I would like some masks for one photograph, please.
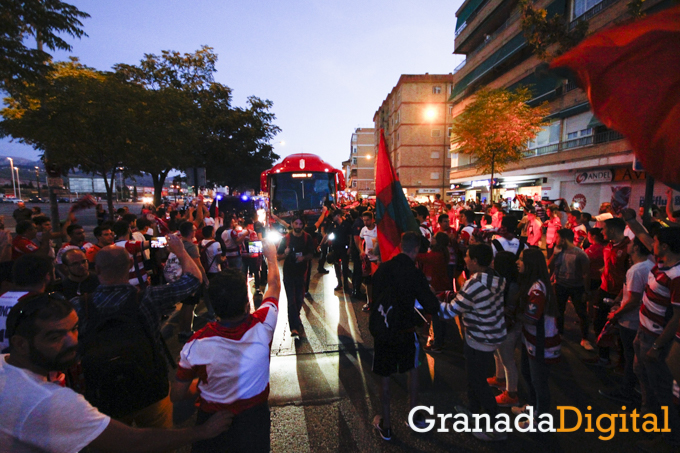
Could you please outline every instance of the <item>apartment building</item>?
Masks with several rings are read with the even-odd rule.
[[[527,44],[521,28],[517,0],[466,0],[456,14],[455,53],[465,55],[466,59],[454,70],[452,91],[449,97],[451,111],[454,118],[459,115],[481,87],[514,89],[519,86],[529,86],[533,97],[529,104],[549,103],[549,123],[537,136],[520,162],[508,166],[496,179],[495,194],[512,199],[517,193],[547,200],[563,199],[587,212],[596,213],[601,202],[613,202],[618,207],[638,207],[644,195],[646,174],[639,168],[634,168],[634,156],[630,145],[618,131],[609,130],[592,114],[586,95],[575,83],[550,70],[547,64],[533,55]],[[630,18],[625,0],[538,0],[535,5],[547,10],[549,16],[560,14],[570,18],[567,26],[574,27],[578,20],[588,20],[590,34]],[[454,197],[486,199],[491,175],[477,173],[473,159],[451,148],[450,188]],[[672,0],[647,0],[643,10],[649,14],[671,6]],[[664,186],[658,183],[654,190],[655,204],[665,205]]]
[[[346,171],[347,191],[366,197],[375,195],[375,157],[377,149],[375,141],[376,137],[374,128],[356,128],[351,137],[350,150],[350,156],[348,160],[343,162],[343,169],[347,169]]]
[[[401,75],[398,82],[388,95],[374,115],[375,135],[375,149],[377,153],[380,130],[384,129],[387,148],[393,166],[407,195],[421,201],[426,201],[428,196],[432,197],[436,194],[445,195],[449,183],[450,159],[449,154],[450,144],[451,117],[448,101],[451,91],[452,74],[427,74],[421,75]]]

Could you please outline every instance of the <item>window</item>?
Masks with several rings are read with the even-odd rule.
[[[439,176],[440,174],[438,172],[434,172],[430,174],[430,179],[433,180],[438,180],[440,176]]]
[[[452,115],[453,113],[453,105],[449,105],[448,111],[449,115]]]
[[[397,142],[401,141],[400,140],[400,135],[398,131],[397,133]]]
[[[588,127],[593,115],[591,112],[583,112],[585,113],[566,118],[564,126],[564,134],[565,140],[570,140],[591,135],[592,135],[592,129]]]
[[[440,137],[440,132],[442,132],[438,129],[433,129],[431,132],[431,136],[434,137]]]
[[[452,136],[452,127],[449,127],[447,131],[447,136],[450,137]]]
[[[586,12],[604,0],[574,0],[573,4],[572,19],[573,20],[581,16]]]
[[[529,143],[529,148],[532,149],[558,143],[560,140],[559,132],[560,133],[560,121],[556,121],[544,127],[537,135],[535,139]]]
[[[357,163],[357,159],[358,158],[354,157],[352,159],[352,165],[356,165]]]
[[[352,187],[355,188],[357,187],[357,181],[355,180],[353,181],[352,182]]]
[[[357,134],[353,134],[352,137],[352,143],[356,143],[358,141],[358,137]]]
[[[439,152],[432,152],[431,154],[431,158],[434,159],[439,159],[439,156],[440,158]]]
[[[352,149],[352,153],[355,154],[357,153],[357,148],[355,145]]]
[[[435,94],[440,94],[441,92],[441,86],[434,86],[432,90],[432,93]]]

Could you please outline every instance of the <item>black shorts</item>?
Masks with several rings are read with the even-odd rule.
[[[419,365],[419,356],[420,346],[415,332],[407,334],[403,342],[390,344],[375,342],[374,347],[374,354],[372,367],[372,371],[379,376],[388,377],[392,374],[399,373],[403,373],[415,368]]]

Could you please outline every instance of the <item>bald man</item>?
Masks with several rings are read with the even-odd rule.
[[[89,263],[84,252],[79,249],[68,249],[62,256],[62,264],[66,270],[66,276],[62,279],[55,289],[63,294],[68,299],[87,294],[93,293],[100,283],[96,274],[89,271]]]
[[[172,407],[168,395],[169,384],[167,380],[167,370],[160,332],[162,312],[196,292],[202,280],[201,271],[185,250],[180,239],[172,234],[168,238],[168,249],[178,257],[183,273],[180,279],[172,283],[144,288],[141,292],[129,283],[130,257],[126,249],[114,245],[105,247],[96,254],[95,261],[95,269],[101,284],[89,298],[73,298],[80,321],[80,344],[87,344],[89,335],[94,335],[92,330],[93,319],[99,319],[120,313],[130,313],[131,307],[138,307],[138,317],[144,325],[145,331],[150,333],[157,353],[153,361],[161,364],[153,372],[153,378],[134,384],[134,388],[129,390],[130,394],[143,395],[129,406],[119,410],[118,419],[124,423],[141,427],[172,428]],[[103,407],[112,401],[90,401],[94,406]],[[86,380],[88,371],[83,363]]]

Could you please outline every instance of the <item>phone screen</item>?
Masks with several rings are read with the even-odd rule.
[[[160,237],[152,237],[150,243],[151,248],[165,248],[167,245],[167,238],[162,236]]]
[[[249,253],[253,254],[256,253],[262,253],[262,241],[252,241],[250,242],[249,243]]]

